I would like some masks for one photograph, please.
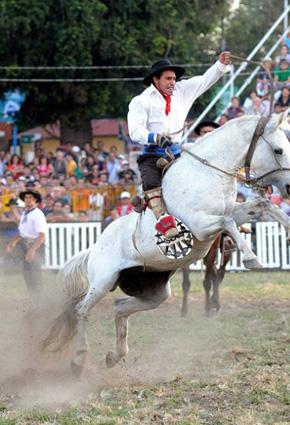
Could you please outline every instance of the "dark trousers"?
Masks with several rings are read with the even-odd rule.
[[[147,154],[149,155],[143,155],[139,157],[137,161],[142,181],[142,186],[144,191],[150,190],[161,186],[162,174],[162,169],[157,167],[156,163],[160,156],[153,155]]]
[[[43,246],[36,251],[35,256],[32,262],[27,262],[25,259],[26,254],[31,247],[33,243],[33,241],[29,239],[22,239],[17,245],[19,251],[21,256],[23,275],[27,288],[28,292],[33,303],[36,308],[41,303],[42,291],[42,270],[43,250]]]

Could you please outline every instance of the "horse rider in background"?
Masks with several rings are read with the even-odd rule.
[[[168,239],[178,237],[178,231],[174,217],[165,212],[161,192],[162,171],[156,163],[159,158],[169,159],[173,157],[178,158],[181,152],[178,142],[188,113],[194,101],[222,77],[224,73],[230,70],[230,52],[225,51],[220,54],[217,62],[213,65],[202,75],[180,80],[186,70],[180,66],[174,65],[166,58],[159,60],[152,65],[150,73],[144,78],[143,83],[147,88],[139,95],[133,98],[129,105],[128,119],[129,135],[132,140],[143,146],[142,153],[138,159],[138,163],[147,204],[152,210],[157,220],[156,230]]]

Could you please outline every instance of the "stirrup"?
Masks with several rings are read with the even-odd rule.
[[[175,217],[172,217],[175,221],[178,232],[178,235],[169,239],[165,237],[164,233],[160,233],[156,228],[155,240],[157,245],[160,250],[167,258],[172,259],[181,259],[189,255],[191,251],[194,244],[194,238],[191,232],[185,224]]]

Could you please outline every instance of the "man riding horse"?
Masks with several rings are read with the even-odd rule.
[[[164,205],[162,201],[161,188],[162,171],[156,163],[159,158],[177,158],[181,151],[178,141],[188,113],[194,101],[221,78],[223,74],[229,70],[230,58],[230,52],[222,52],[219,56],[219,60],[202,75],[178,81],[185,72],[184,68],[174,65],[166,58],[154,63],[149,74],[144,78],[143,82],[147,87],[141,94],[133,98],[129,104],[128,121],[129,133],[132,140],[144,146],[138,162],[144,192],[147,204],[152,210],[157,220],[156,230],[170,240],[179,234],[174,217],[166,213]]]

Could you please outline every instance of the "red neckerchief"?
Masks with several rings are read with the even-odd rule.
[[[166,117],[169,114],[170,110],[171,100],[171,96],[165,96],[166,105],[165,110]]]
[[[167,95],[169,96],[164,96],[160,90],[154,85],[155,87],[163,97],[164,99],[165,97],[166,104],[165,108],[165,112],[166,116],[169,114],[171,105],[171,96]]]

